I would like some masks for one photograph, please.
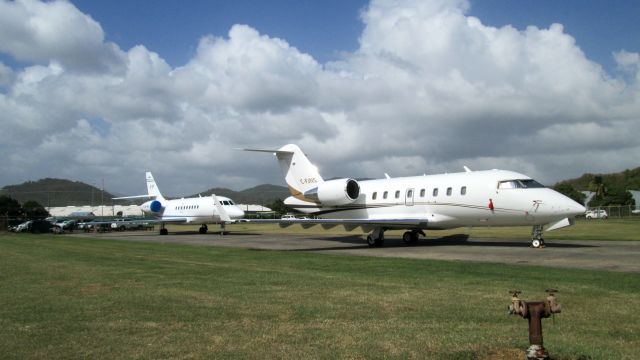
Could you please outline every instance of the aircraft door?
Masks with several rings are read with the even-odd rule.
[[[410,188],[406,190],[405,197],[405,205],[408,206],[413,206],[414,204],[414,194],[415,192],[413,188]]]

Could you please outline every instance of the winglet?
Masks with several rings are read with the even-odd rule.
[[[217,198],[215,194],[211,194],[212,198],[221,221],[224,222],[231,222],[231,218],[230,217],[224,208],[220,203]]]

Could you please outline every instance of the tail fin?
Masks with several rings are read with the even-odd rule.
[[[294,197],[300,197],[302,200],[302,195],[307,191],[316,188],[320,183],[324,182],[317,169],[309,160],[299,147],[294,144],[288,144],[277,150],[243,149],[249,151],[270,152],[275,154],[285,177],[285,180],[288,185],[289,190]]]
[[[147,184],[148,194],[150,197],[154,197],[159,200],[164,200],[164,198],[160,192],[158,188],[151,172],[146,172],[146,180]]]

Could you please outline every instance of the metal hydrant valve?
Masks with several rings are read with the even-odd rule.
[[[547,351],[543,346],[542,329],[541,319],[550,317],[553,314],[561,312],[562,307],[557,302],[556,296],[557,290],[553,289],[547,289],[546,291],[548,294],[546,301],[524,301],[519,298],[521,291],[515,290],[509,292],[512,294],[511,304],[509,306],[509,314],[518,315],[529,320],[529,336],[530,346],[525,353],[528,360],[542,360],[550,358]]]

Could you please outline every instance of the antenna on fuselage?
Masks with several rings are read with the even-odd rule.
[[[471,169],[465,165],[464,167],[463,165],[464,170],[469,173],[473,171]]]
[[[384,173],[386,179],[391,179],[391,177],[386,173]]]

